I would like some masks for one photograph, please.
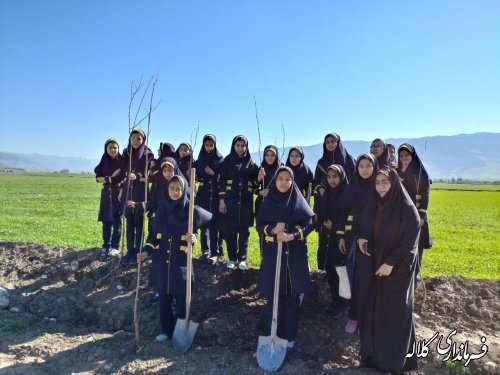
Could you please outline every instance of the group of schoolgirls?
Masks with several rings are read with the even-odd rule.
[[[291,147],[284,167],[279,160],[277,147],[266,146],[260,167],[251,159],[247,139],[240,135],[233,139],[229,155],[225,159],[217,149],[215,135],[205,135],[198,159],[193,161],[191,145],[184,143],[175,151],[172,145],[165,143],[160,146],[158,162],[153,160],[152,152],[144,146],[145,136],[139,129],[130,134],[129,146],[122,157],[107,150],[110,144],[118,144],[113,140],[106,141],[104,158],[96,169],[96,175],[103,188],[99,218],[103,223],[104,249],[118,249],[120,206],[115,196],[118,184],[127,170],[132,170],[125,180],[121,195],[126,194],[125,215],[127,219],[127,253],[122,260],[124,264],[142,261],[150,254],[153,259],[151,283],[160,294],[161,334],[156,338],[163,341],[172,335],[176,317],[183,319],[186,287],[186,258],[187,242],[196,243],[196,237],[187,237],[187,217],[189,194],[189,168],[196,168],[198,187],[196,194],[195,227],[201,229],[202,257],[214,263],[223,256],[222,239],[226,241],[229,260],[225,267],[246,269],[249,232],[255,216],[262,260],[256,288],[267,297],[267,320],[270,328],[274,289],[277,245],[283,243],[279,291],[278,336],[287,339],[292,350],[297,332],[301,296],[311,290],[306,237],[313,229],[319,233],[318,267],[329,283],[335,318],[339,317],[349,304],[349,317],[345,330],[354,334],[360,327],[357,308],[359,298],[355,284],[363,285],[362,277],[356,272],[357,246],[364,209],[372,199],[375,188],[375,178],[380,168],[395,168],[414,205],[420,209],[421,226],[426,226],[429,179],[413,147],[405,143],[398,149],[399,161],[395,160],[395,148],[380,139],[373,140],[369,153],[360,155],[356,161],[349,155],[336,133],[325,135],[322,158],[317,162],[315,175],[304,161],[304,151],[299,147]],[[339,295],[339,277],[335,269],[339,266],[346,266],[353,297],[349,302]],[[140,220],[146,208],[150,216],[149,234],[144,253],[138,256],[143,225]],[[153,184],[148,205],[144,205],[146,163],[150,163]],[[309,205],[311,187],[315,198],[314,212]],[[429,245],[429,238],[425,241],[420,237],[419,251]],[[253,194],[257,194],[254,211]]]

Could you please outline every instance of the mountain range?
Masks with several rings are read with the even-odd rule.
[[[458,178],[480,180],[500,180],[500,133],[475,133],[450,136],[433,136],[413,139],[395,138],[386,139],[386,143],[392,143],[397,147],[401,144],[406,142],[411,144],[415,147],[432,179],[443,178]],[[91,172],[98,163],[99,159],[88,159],[75,157],[50,156],[38,154],[27,154],[0,152],[0,167],[21,168],[27,171],[40,172],[58,172],[62,170],[67,170],[78,173],[82,172],[86,173]],[[322,143],[303,147],[306,163],[314,170],[317,161],[322,155]],[[368,152],[371,141],[342,141],[349,153],[356,158],[360,153]],[[285,148],[284,152],[280,149],[279,153],[287,157],[289,148]],[[260,159],[257,153],[252,153],[253,159],[258,163]],[[261,151],[266,146],[262,145]]]

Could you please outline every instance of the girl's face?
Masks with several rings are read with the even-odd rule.
[[[395,160],[395,148],[391,146],[392,147],[388,147],[389,156],[389,160],[392,162],[396,161]]]
[[[325,147],[327,151],[331,152],[335,151],[338,145],[338,141],[333,137],[330,136],[326,138],[325,143]]]
[[[379,157],[383,154],[384,150],[384,145],[380,140],[377,140],[373,141],[370,147],[370,152],[377,157]]]
[[[214,151],[215,147],[215,142],[213,140],[209,139],[207,139],[206,141],[205,139],[204,145],[205,151],[210,154],[211,153]]]
[[[368,159],[364,158],[362,159],[361,159],[358,165],[358,172],[360,176],[364,179],[367,179],[371,177],[373,173],[374,166],[373,165]]]
[[[174,169],[171,165],[167,164],[162,168],[162,174],[164,178],[168,181],[174,174]]]
[[[329,185],[331,188],[335,188],[339,186],[340,182],[340,177],[336,171],[329,169],[327,175],[327,181]]]
[[[191,151],[189,147],[187,145],[183,144],[179,147],[179,156],[180,158],[184,158],[186,156],[190,155]]]
[[[168,191],[170,199],[174,200],[175,201],[181,198],[182,194],[182,189],[181,185],[178,181],[174,181],[169,184]]]
[[[269,149],[271,150],[267,150],[264,156],[265,158],[265,160],[268,165],[272,165],[275,161],[276,159],[276,155],[274,151],[274,150]]]
[[[301,155],[297,150],[293,150],[290,154],[289,159],[291,165],[294,166],[294,167],[299,165],[301,161]]]
[[[405,150],[401,150],[399,154],[399,159],[401,162],[404,169],[406,169],[411,162],[412,161],[412,157],[410,153]]]
[[[378,173],[375,180],[375,186],[376,190],[381,198],[382,198],[390,191],[391,187],[391,183],[388,177],[382,173]]]
[[[106,151],[109,156],[113,158],[114,158],[117,156],[119,149],[118,144],[114,142],[110,142],[106,147]]]
[[[276,186],[279,192],[284,193],[285,193],[291,188],[292,184],[292,178],[289,172],[285,170],[286,171],[281,171],[278,175],[276,179]]]
[[[138,133],[133,133],[130,137],[130,141],[134,149],[137,149],[141,147],[144,141],[143,136]]]
[[[237,155],[240,156],[244,155],[246,151],[247,147],[245,142],[242,140],[237,140],[234,145],[234,149]]]

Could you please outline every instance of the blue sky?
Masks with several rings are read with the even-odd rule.
[[[128,128],[127,116],[131,82],[143,76],[145,81],[160,72],[154,101],[162,101],[152,118],[150,148],[156,151],[161,140],[176,144],[189,139],[194,128],[200,123],[199,149],[203,133],[216,133],[220,151],[227,155],[232,137],[241,133],[248,135],[251,151],[257,151],[258,141],[253,101],[256,96],[262,135],[262,148],[269,143],[282,143],[281,124],[286,128],[286,146],[319,144],[327,132],[335,131],[345,140],[398,137],[409,138],[433,135],[449,135],[482,131],[498,132],[500,128],[500,1],[224,1],[152,1],[2,0],[0,6],[0,151],[99,158],[106,138],[116,137],[125,148]]]

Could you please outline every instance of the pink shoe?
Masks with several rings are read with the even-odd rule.
[[[352,334],[356,332],[358,327],[358,322],[355,320],[353,320],[349,319],[345,327],[345,332],[350,333]]]

